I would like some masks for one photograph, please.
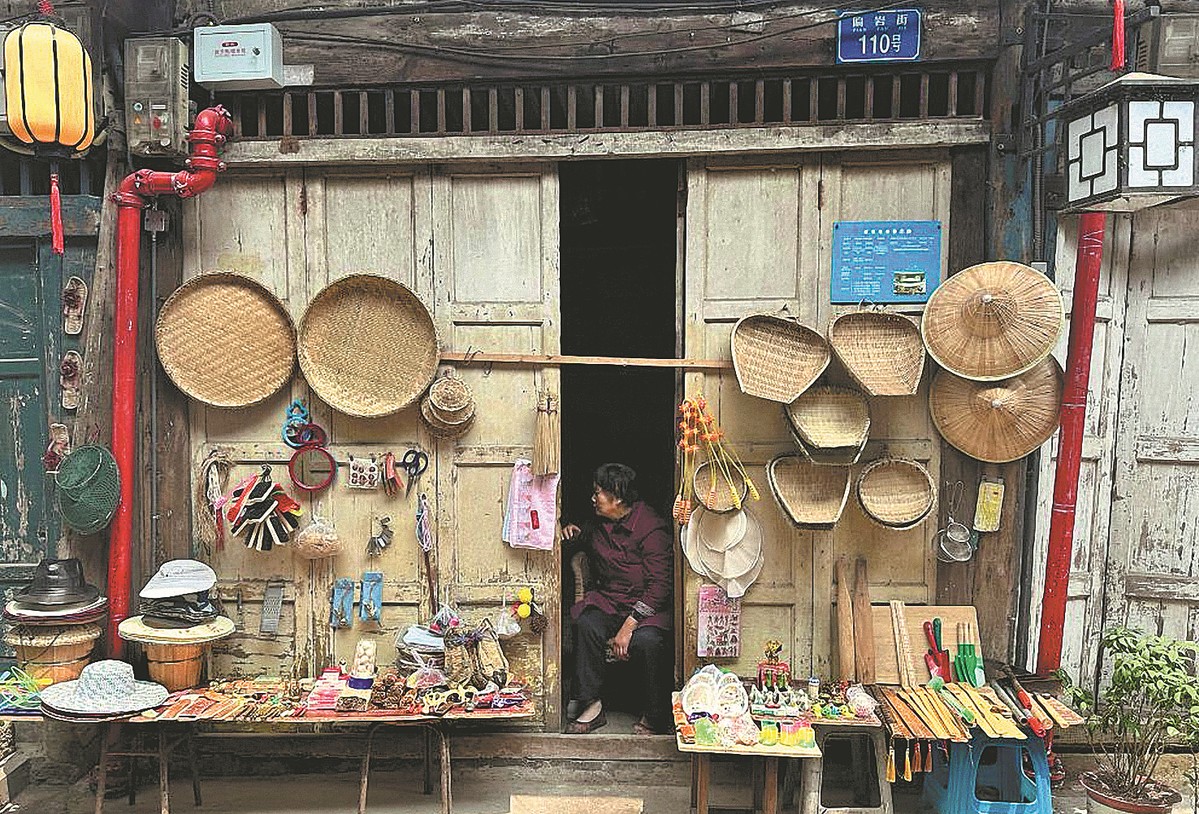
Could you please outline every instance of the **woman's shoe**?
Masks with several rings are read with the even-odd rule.
[[[601,711],[595,718],[587,722],[582,722],[575,720],[568,723],[564,729],[564,734],[570,734],[574,735],[585,734],[590,734],[607,724],[606,713]]]

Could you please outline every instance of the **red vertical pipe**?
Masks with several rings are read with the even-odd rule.
[[[112,417],[112,450],[120,475],[120,499],[110,530],[107,590],[109,601],[108,651],[111,658],[121,658],[125,649],[116,629],[129,614],[131,598],[132,527],[136,435],[138,310],[141,236],[141,212],[149,198],[160,195],[176,195],[182,198],[193,197],[209,189],[225,166],[219,159],[219,151],[232,131],[232,122],[226,110],[219,105],[199,113],[189,135],[190,153],[186,170],[175,173],[140,170],[125,177],[113,197],[118,208],[115,258],[116,272],[116,298],[114,320]]]
[[[1098,292],[1106,223],[1106,213],[1083,213],[1080,218],[1071,311],[1067,364],[1061,412],[1060,430],[1040,627],[1037,668],[1038,674],[1047,675],[1060,667],[1079,479]]]

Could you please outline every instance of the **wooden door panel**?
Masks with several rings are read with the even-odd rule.
[[[436,292],[435,316],[443,347],[457,351],[474,350],[519,353],[556,353],[559,347],[558,310],[558,190],[556,173],[549,167],[510,168],[502,172],[486,168],[454,167],[438,169],[433,180]],[[458,371],[472,390],[476,403],[475,423],[462,438],[436,440],[437,541],[444,594],[472,620],[493,616],[506,596],[510,601],[520,587],[532,587],[551,621],[560,618],[560,551],[513,550],[501,540],[511,469],[516,458],[532,456],[537,392],[545,386],[557,387],[558,371],[465,363]],[[534,725],[557,727],[560,703],[558,626],[553,623],[541,637],[527,630],[504,644],[514,678],[530,687],[542,714]]]
[[[289,305],[293,319],[299,319],[304,303],[304,246],[301,238],[304,200],[302,171],[297,170],[260,174],[245,172],[231,173],[203,195],[185,202],[183,224],[185,247],[184,278],[189,279],[202,272],[231,271],[256,279]]]
[[[1199,340],[1199,276],[1193,249],[1186,237],[1199,227],[1199,206],[1186,204],[1136,215],[1137,240],[1130,242],[1128,278],[1127,332],[1121,379],[1113,506],[1106,578],[1107,604],[1104,625],[1132,624],[1150,632],[1186,637],[1194,636],[1199,607],[1199,556],[1196,552],[1197,537],[1193,521],[1199,501],[1192,496],[1199,484],[1199,422],[1191,416],[1191,396],[1199,387],[1199,366],[1188,352]]]

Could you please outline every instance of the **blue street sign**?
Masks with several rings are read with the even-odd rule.
[[[834,223],[831,287],[831,302],[835,304],[874,303],[898,303],[917,304],[926,302],[941,280],[941,247],[942,227],[939,221],[839,221]]]
[[[914,61],[921,59],[921,41],[922,21],[920,9],[892,9],[883,11],[841,12],[838,19],[836,60],[837,64],[848,63]]]

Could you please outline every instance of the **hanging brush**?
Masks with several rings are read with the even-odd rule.
[[[538,398],[536,426],[533,446],[532,471],[535,476],[541,476],[559,473],[561,463],[559,398],[553,390],[546,390],[539,394]]]

